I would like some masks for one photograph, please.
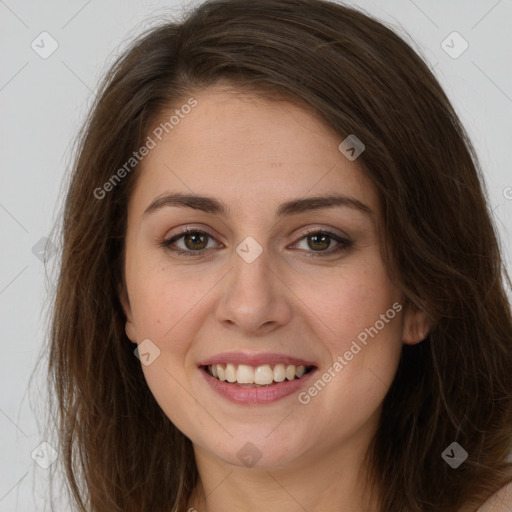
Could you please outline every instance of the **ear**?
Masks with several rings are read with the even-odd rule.
[[[135,326],[133,319],[132,312],[130,304],[128,295],[124,286],[122,283],[119,283],[118,288],[118,296],[126,318],[125,331],[127,336],[133,343],[137,344],[137,338]]]
[[[404,344],[412,345],[417,344],[424,340],[428,335],[431,326],[426,314],[426,313],[413,303],[409,302],[405,307],[404,316],[404,324],[402,338]]]

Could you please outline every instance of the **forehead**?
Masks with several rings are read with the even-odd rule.
[[[131,202],[142,208],[158,195],[176,191],[219,197],[227,204],[237,204],[252,207],[253,211],[283,202],[286,198],[329,193],[342,193],[356,197],[377,211],[377,197],[374,188],[357,161],[349,161],[337,148],[343,139],[308,109],[288,101],[269,101],[256,95],[243,94],[217,85],[194,95],[197,105],[179,117],[179,121],[163,131],[162,140],[155,140],[156,145],[142,161],[137,172],[140,172]],[[181,106],[177,105],[162,114],[154,126],[163,126]]]

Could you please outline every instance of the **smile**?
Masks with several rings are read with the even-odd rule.
[[[215,364],[204,366],[205,371],[214,378],[220,381],[242,386],[247,387],[254,387],[269,386],[284,382],[300,379],[314,368],[313,366],[286,364],[282,363],[254,366],[243,364],[238,364],[228,363],[226,364]]]

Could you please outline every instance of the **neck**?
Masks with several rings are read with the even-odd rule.
[[[261,510],[268,512],[302,512],[306,510],[310,512],[377,512],[376,493],[365,487],[367,472],[363,461],[367,445],[352,439],[343,447],[328,450],[324,453],[307,454],[284,467],[263,469],[241,467],[226,463],[200,447],[194,446],[199,474],[199,483],[192,496],[187,510],[194,509],[198,512],[219,512],[232,509],[242,512]]]

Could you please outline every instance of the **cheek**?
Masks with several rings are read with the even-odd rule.
[[[146,382],[154,398],[163,412],[178,429],[188,435],[198,430],[207,429],[210,418],[205,409],[191,391],[187,377],[183,370],[181,358],[177,358],[167,351],[162,351],[161,355],[150,365],[142,368]]]
[[[154,340],[162,349],[178,352],[184,348],[187,341],[176,335],[183,327],[198,308],[208,286],[200,277],[190,272],[181,272],[171,271],[163,266],[146,266],[140,265],[132,275],[130,290],[130,302],[139,340],[147,338]],[[173,339],[173,344],[167,341]]]
[[[359,279],[353,281],[346,279],[342,289],[337,290],[328,295],[323,295],[321,304],[317,307],[318,315],[322,319],[330,334],[326,339],[333,349],[341,350],[347,347],[347,342],[357,339],[363,343],[379,336],[391,342],[401,336],[402,322],[400,312],[402,308],[398,300],[400,296],[386,282],[380,286],[373,280],[366,283]]]
[[[358,338],[364,342],[366,332],[369,341],[377,336],[375,328],[380,338],[400,341],[402,328],[401,306],[400,302],[402,294],[390,282],[377,249],[365,252],[364,256],[352,258],[347,264],[314,278],[300,280],[301,286],[297,293],[314,315],[310,315],[311,321],[317,325],[317,331],[325,334],[320,337],[330,348],[332,353],[348,350],[351,341]]]
[[[399,301],[401,296],[380,272],[356,272],[350,275],[345,274],[339,285],[327,289],[315,307],[314,298],[310,304],[315,313],[316,333],[329,353],[331,361],[321,368],[316,378],[297,398],[304,408],[301,415],[306,423],[313,417],[323,418],[321,422],[307,425],[312,439],[322,438],[324,432],[336,432],[335,436],[349,438],[366,425],[370,429],[377,423],[381,404],[393,381],[401,355],[402,306]],[[321,441],[328,448],[330,440]],[[331,412],[327,415],[323,414],[324,409]]]
[[[400,292],[389,280],[376,250],[356,264],[338,269],[329,280],[317,281],[316,292],[307,294],[307,305],[315,313],[309,317],[315,326],[316,334],[328,350],[332,362],[327,369],[323,367],[318,377],[329,389],[323,399],[338,403],[342,411],[357,410],[362,414],[361,418],[379,404],[392,382],[399,362],[402,344],[403,317]],[[311,394],[324,393],[324,384],[319,383]],[[306,288],[300,293],[305,294]]]
[[[132,290],[133,296],[132,307],[139,340],[150,339],[159,349],[158,355],[150,365],[142,365],[145,380],[155,399],[161,408],[178,429],[187,432],[191,430],[191,422],[200,426],[205,420],[204,413],[191,393],[189,383],[192,366],[189,356],[193,341],[200,324],[197,319],[202,295],[200,287],[187,285],[184,279],[161,268],[153,271],[140,271],[140,279],[134,280]]]

